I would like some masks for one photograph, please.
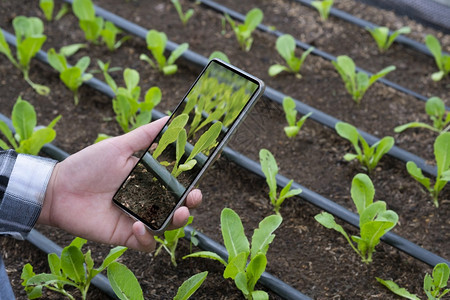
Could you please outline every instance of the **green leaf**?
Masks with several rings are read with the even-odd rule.
[[[389,73],[395,70],[397,68],[394,66],[388,66],[377,73],[371,76],[369,80],[369,87],[379,79],[383,77]]]
[[[280,225],[282,221],[282,217],[278,215],[272,215],[265,218],[259,223],[259,228],[255,229],[254,233],[252,237],[251,258],[252,260],[257,254],[261,253],[265,255],[271,242],[272,242],[275,237],[273,233]]]
[[[10,129],[7,124],[2,121],[0,121],[0,132],[6,137],[8,141],[14,149],[17,149],[18,147],[13,135],[12,131]],[[1,146],[4,149],[9,149],[9,147],[5,144]]]
[[[184,44],[179,45],[170,55],[167,60],[167,64],[170,65],[174,64],[177,59],[189,48],[189,45],[186,43],[182,43]]]
[[[206,272],[199,273],[195,275],[194,275],[187,280],[180,286],[176,295],[173,300],[185,300],[189,299],[202,284],[203,282],[206,278],[208,274],[207,270]]]
[[[270,65],[268,72],[269,76],[275,76],[284,71],[289,71],[289,67],[288,69],[286,66],[278,64],[276,64],[271,66]]]
[[[54,48],[51,48],[47,53],[47,58],[51,66],[60,73],[67,69],[67,62],[65,56],[56,52]]]
[[[79,68],[82,74],[83,73],[84,73],[88,67],[90,63],[90,58],[88,56],[84,56],[76,63],[75,67]]]
[[[430,179],[424,176],[421,169],[417,167],[417,166],[414,162],[410,161],[409,160],[406,165],[408,173],[417,181],[423,185],[428,190],[430,190]]]
[[[449,281],[450,271],[449,266],[445,263],[438,263],[434,268],[432,273],[433,277],[433,285],[438,288],[441,289],[446,287],[447,285],[448,279]]]
[[[432,35],[428,34],[425,39],[425,43],[427,47],[435,58],[436,65],[438,66],[439,70],[443,71],[442,68],[442,55],[441,50],[442,52],[441,46],[437,38]]]
[[[28,102],[24,100],[19,96],[13,108],[12,113],[12,123],[16,132],[20,137],[20,141],[25,140],[31,137],[33,133],[34,128],[37,123],[36,118],[36,114],[33,106]]]
[[[135,300],[144,299],[142,290],[140,285],[138,281],[132,272],[124,265],[117,262],[112,262],[109,266],[107,270],[107,276],[116,295],[119,299],[126,300],[131,299]]]
[[[26,286],[27,281],[34,276],[35,276],[32,265],[29,263],[28,263],[23,267],[21,275],[21,279],[23,280],[22,285],[25,286]]]
[[[110,250],[109,254],[106,256],[100,267],[96,269],[99,272],[103,271],[105,269],[120,257],[127,249],[127,248],[122,246],[118,246]]]
[[[412,128],[425,128],[434,131],[436,131],[437,130],[433,127],[425,123],[417,122],[411,122],[409,123],[395,127],[394,130],[397,133],[403,132],[404,130]]]
[[[450,167],[450,132],[446,132],[441,134],[436,138],[434,145],[434,153],[436,161],[437,169],[437,173],[438,177],[444,172],[448,170]]]
[[[221,228],[225,246],[228,252],[229,256],[228,261],[230,261],[236,256],[240,253],[244,252],[248,254],[250,251],[249,247],[249,243],[244,233],[244,229],[240,218],[232,209],[228,208],[223,208],[221,215]]]
[[[230,260],[229,261],[224,271],[223,276],[225,279],[230,278],[234,280],[236,277],[238,273],[245,272],[248,257],[248,253],[244,252],[240,252],[239,254],[234,257]]]
[[[52,20],[52,16],[54,7],[54,3],[53,0],[40,0],[39,5],[43,12],[47,20],[50,21]]]
[[[87,240],[79,237],[76,237],[70,244],[69,246],[74,246],[81,250],[82,246],[86,244],[87,242]]]
[[[73,55],[81,49],[87,47],[87,44],[81,43],[75,43],[77,44],[66,45],[68,46],[61,47],[59,53],[65,56],[65,57],[69,57]]]
[[[94,20],[95,18],[95,11],[94,6],[91,0],[74,0],[72,4],[72,8],[74,13],[77,17],[78,19],[83,20]]]
[[[359,148],[358,144],[359,134],[355,127],[347,123],[342,122],[338,122],[337,124],[336,122],[335,128],[338,134],[342,137],[348,140],[352,143],[355,148],[357,147]]]
[[[129,91],[130,91],[136,87],[138,86],[140,79],[139,73],[135,70],[134,69],[126,68],[124,71],[123,75],[128,92]]]
[[[266,269],[267,261],[265,254],[261,253],[260,253],[251,259],[246,271],[247,275],[247,287],[250,293],[253,291],[256,284],[265,270]]]
[[[370,168],[371,169],[375,168],[378,163],[383,156],[390,151],[390,150],[394,145],[395,142],[394,138],[390,137],[383,137],[376,145],[376,150],[373,156]]]
[[[244,23],[249,31],[253,31],[262,21],[263,17],[263,13],[261,9],[257,8],[253,8],[246,14],[245,23]]]
[[[278,167],[275,159],[273,155],[266,149],[261,149],[259,154],[260,158],[261,167],[264,174],[266,178],[266,181],[269,187],[269,194],[271,201],[275,201],[271,199],[276,199],[276,193],[277,187],[276,176],[278,173]]]
[[[2,30],[0,28],[0,53],[1,53],[5,54],[10,61],[14,64],[16,64],[16,62],[14,58],[7,42],[6,41]]]
[[[276,44],[276,48],[279,54],[284,58],[286,62],[289,62],[294,56],[295,58],[295,50],[296,46],[294,38],[290,35],[288,34],[284,34],[277,38]]]
[[[285,113],[286,119],[287,121],[290,126],[295,126],[296,120],[297,111],[296,110],[296,105],[294,101],[291,97],[284,97],[282,105]]]
[[[164,52],[167,41],[167,37],[165,33],[156,31],[157,30],[151,30],[147,33],[146,40],[148,49],[150,50],[153,56],[157,62],[160,70],[161,69],[166,65],[166,59],[164,56]]]
[[[395,223],[388,221],[379,221],[375,221],[367,222],[360,228],[360,232],[362,240],[367,243],[368,247],[368,251],[373,251],[376,245],[378,245],[381,237],[393,227]]]
[[[189,118],[190,117],[186,114],[181,114],[173,119],[169,125],[167,129],[162,136],[155,150],[152,155],[155,160],[159,156],[169,144],[175,141],[178,137],[179,132],[183,129],[187,122]]]
[[[376,277],[376,280],[380,283],[386,287],[392,292],[397,295],[403,297],[407,299],[414,300],[421,300],[416,295],[409,293],[406,289],[402,288],[399,287],[395,282],[388,280],[384,280],[380,278]]]
[[[77,283],[84,283],[86,280],[84,266],[84,257],[80,249],[75,246],[69,246],[64,248],[61,254],[61,266],[63,271],[69,278],[73,280]]]
[[[210,54],[209,59],[210,60],[211,60],[215,58],[219,59],[227,63],[230,63],[230,61],[227,55],[224,53],[220,51],[214,51]]]
[[[268,300],[269,298],[269,296],[267,292],[263,291],[253,291],[251,294],[253,300]],[[327,0],[323,0],[325,1]]]
[[[235,278],[235,285],[246,297],[250,292],[247,287],[248,283],[247,282],[247,278],[245,273],[243,272],[241,272],[237,274]]]
[[[51,254],[48,254],[48,261],[50,269],[52,274],[56,275],[61,276],[61,261],[57,254],[53,253],[49,253]]]
[[[29,37],[28,37],[19,44],[18,43],[17,50],[17,54],[18,60],[21,66],[28,68],[31,60],[41,48],[46,39],[46,36],[31,36]]]
[[[215,144],[220,133],[222,128],[222,124],[221,122],[217,122],[210,126],[210,127],[206,132],[202,134],[199,139],[196,143],[189,156],[186,160],[186,162],[191,160],[192,159],[198,154],[203,151],[208,149],[213,145]]]
[[[359,223],[361,228],[363,224],[374,220],[376,216],[385,212],[386,210],[386,203],[383,201],[377,201],[373,203],[372,203],[363,210],[360,214],[360,219]]]
[[[227,262],[214,252],[206,251],[202,251],[194,253],[184,256],[183,259],[187,258],[198,257],[212,259],[218,261],[224,265],[225,266],[227,266]]]
[[[60,73],[60,77],[61,79],[64,83],[72,92],[76,92],[81,85],[83,81],[81,75],[82,77],[82,73],[80,69],[76,67],[71,67],[67,69]]]

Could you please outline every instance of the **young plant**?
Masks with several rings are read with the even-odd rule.
[[[322,20],[326,21],[328,18],[330,10],[333,5],[333,0],[323,0],[321,1],[312,1],[311,4],[314,8],[316,8],[320,15],[322,19]]]
[[[160,245],[156,251],[154,256],[157,256],[163,248],[169,253],[171,260],[172,264],[176,267],[177,266],[176,257],[176,253],[175,253],[178,243],[179,239],[184,237],[185,235],[184,229],[187,225],[191,224],[193,220],[193,216],[190,216],[186,225],[180,228],[173,230],[165,231],[164,234],[164,239],[161,238],[155,235],[155,239]]]
[[[355,65],[353,61],[350,57],[346,56],[338,56],[336,61],[331,61],[340,75],[345,84],[346,89],[352,96],[354,101],[359,104],[365,93],[369,87],[379,79],[383,77],[392,71],[396,69],[395,66],[390,66],[383,69],[377,73],[369,77],[366,73],[360,72],[356,73],[356,69]]]
[[[389,28],[385,27],[376,27],[372,28],[366,28],[367,31],[371,34],[375,41],[377,45],[380,52],[384,52],[388,50],[398,36],[402,34],[409,34],[412,30],[408,27],[403,27],[395,31],[390,35],[389,34]]]
[[[66,86],[66,87],[70,89],[74,95],[74,104],[78,105],[79,101],[79,97],[78,92],[80,86],[85,82],[91,79],[93,75],[85,72],[88,67],[90,63],[90,59],[87,55],[83,57],[73,66],[68,65],[66,58],[76,52],[80,48],[85,46],[82,44],[76,44],[69,46],[70,48],[62,48],[58,54],[53,47],[50,49],[47,56],[49,63],[52,67],[60,73],[60,78]],[[65,50],[70,49],[70,51]]]
[[[258,8],[254,8],[246,14],[245,20],[243,24],[237,25],[231,17],[227,14],[225,14],[225,18],[228,22],[232,28],[236,36],[238,42],[240,46],[243,50],[247,52],[250,50],[253,40],[252,33],[262,21],[263,17],[263,12]]]
[[[284,59],[287,65],[287,67],[283,65],[277,64],[270,66],[268,72],[270,76],[275,76],[284,71],[294,73],[297,78],[301,78],[300,70],[306,57],[314,50],[314,47],[311,47],[304,52],[303,53],[300,58],[295,56],[295,52],[296,46],[294,38],[290,34],[286,34],[279,37],[276,42],[276,48],[278,52]]]
[[[342,227],[336,223],[333,215],[323,212],[315,216],[315,219],[322,225],[329,229],[333,229],[341,233],[346,239],[355,252],[361,257],[363,262],[368,263],[372,262],[372,257],[376,246],[380,243],[380,238],[394,227],[398,221],[398,216],[393,210],[386,210],[386,203],[382,201],[373,202],[375,192],[374,187],[369,177],[364,174],[358,174],[352,179],[351,195],[359,216],[359,220],[360,236],[352,236],[351,239]],[[353,243],[354,241],[357,245],[357,249]]]
[[[427,48],[428,48],[434,57],[437,66],[439,70],[431,75],[432,80],[436,81],[440,81],[442,79],[450,73],[450,55],[443,55],[441,45],[437,38],[432,35],[427,35],[425,40]]]
[[[122,37],[119,41],[116,42],[117,34],[122,33],[122,31],[118,28],[111,22],[107,20],[104,24],[104,28],[100,31],[100,34],[104,43],[105,43],[110,51],[113,51],[119,48],[123,43],[124,42],[130,38],[130,36],[126,36]]]
[[[450,132],[446,132],[439,135],[436,139],[434,143],[434,152],[437,168],[437,174],[434,186],[431,186],[430,178],[424,176],[421,169],[412,161],[407,162],[407,165],[406,165],[408,173],[417,181],[424,186],[431,196],[436,207],[440,206],[439,205],[438,198],[439,194],[445,186],[450,179]]]
[[[179,1],[180,0],[171,0],[178,14],[181,21],[182,21],[183,25],[186,25],[189,20],[193,15],[194,14],[194,10],[193,9],[189,9],[185,12],[187,13],[183,13],[181,5]]]
[[[97,44],[102,30],[104,25],[104,21],[102,17],[95,17],[95,11],[94,6],[91,0],[74,0],[72,4],[72,8],[74,13],[79,20],[80,28],[84,31],[86,40],[95,44]]]
[[[145,61],[149,63],[151,67],[155,68],[161,72],[165,75],[170,75],[175,74],[178,68],[175,62],[188,48],[189,46],[186,42],[180,45],[170,54],[168,58],[164,57],[164,52],[167,42],[167,37],[165,33],[154,30],[150,30],[147,34],[146,39],[148,49],[150,50],[155,61],[155,62],[145,54],[140,54],[140,59]]]
[[[230,61],[227,55],[224,53],[220,51],[214,51],[210,54],[209,59],[210,60],[211,60],[215,58],[219,59],[225,62],[230,63]]]
[[[433,122],[432,126],[428,124],[420,122],[412,122],[399,126],[394,129],[395,132],[399,133],[407,129],[412,128],[425,128],[437,132],[441,133],[446,132],[450,129],[450,113],[447,113],[446,111],[444,102],[438,97],[433,97],[427,100],[425,107],[425,111]]]
[[[279,211],[281,206],[285,199],[295,196],[301,193],[302,191],[301,189],[297,189],[291,190],[291,186],[294,180],[290,180],[287,185],[283,188],[277,197],[277,185],[276,176],[278,173],[278,167],[275,159],[271,152],[265,149],[261,149],[259,153],[261,166],[263,172],[266,178],[266,181],[269,187],[269,197],[271,202],[274,207],[274,210],[277,215],[281,214]]]
[[[449,266],[445,263],[439,263],[434,267],[432,272],[432,276],[427,273],[424,278],[424,284],[423,288],[428,300],[442,299],[446,294],[450,293],[450,289],[445,289],[448,283],[449,278],[450,270]],[[409,292],[404,288],[400,288],[395,282],[388,280],[384,280],[377,277],[376,276],[376,280],[386,287],[392,292],[397,295],[408,299],[417,300],[421,300],[418,296]]]
[[[140,74],[135,70],[127,68],[124,71],[123,75],[126,87],[117,87],[117,85],[107,71],[107,67],[102,63],[103,68],[102,70],[108,84],[115,94],[115,98],[113,100],[113,108],[116,115],[116,119],[123,131],[128,132],[150,122],[152,117],[151,113],[153,109],[161,100],[162,93],[158,87],[153,87],[148,90],[145,95],[145,100],[142,102],[139,101],[141,89],[138,85],[140,80]]]
[[[186,300],[190,298],[198,289],[206,278],[209,272],[205,271],[192,276],[184,282],[183,283],[179,288],[176,295],[173,299],[174,300]]]
[[[128,249],[120,246],[112,249],[98,268],[94,268],[94,263],[90,250],[83,254],[81,248],[87,241],[80,238],[75,238],[70,245],[64,248],[60,256],[54,253],[48,254],[48,261],[51,273],[47,273],[35,274],[32,266],[28,263],[23,268],[21,278],[29,299],[33,299],[42,297],[42,290],[44,287],[48,289],[59,293],[71,299],[75,299],[73,295],[66,289],[67,285],[80,291],[82,299],[86,299],[87,292],[90,286],[92,279],[106,268],[108,273],[108,278],[115,293],[121,299],[143,299],[142,290],[136,278],[130,270],[125,266],[115,261]]]
[[[28,102],[19,96],[12,110],[12,124],[16,133],[14,135],[5,122],[0,121],[0,131],[6,138],[10,145],[14,148],[16,152],[26,154],[37,155],[44,145],[53,141],[56,136],[56,132],[53,128],[62,116],[57,117],[46,127],[35,130],[37,122],[36,117],[36,113],[33,106]],[[5,141],[0,139],[0,148],[4,149],[8,149],[10,148]]]
[[[344,157],[345,160],[350,161],[356,159],[360,162],[363,167],[370,173],[377,165],[380,160],[393,146],[395,142],[393,137],[388,136],[383,138],[379,141],[371,146],[369,146],[365,139],[360,135],[355,127],[347,123],[343,122],[338,122],[335,127],[336,130],[339,135],[344,138],[351,142],[357,154],[347,153]]]
[[[31,60],[41,48],[47,37],[43,33],[44,28],[43,23],[39,18],[19,16],[13,19],[13,27],[15,32],[17,45],[16,52],[17,60],[15,59],[3,34],[2,30],[0,30],[0,53],[2,53],[10,60],[13,65],[21,71],[26,82],[40,95],[47,95],[50,93],[50,89],[46,86],[34,83],[29,77],[30,64]]]
[[[45,16],[47,20],[48,21],[52,21],[53,16],[54,2],[53,0],[40,0],[39,5]]]
[[[268,294],[263,291],[255,291],[254,288],[257,282],[265,270],[267,263],[266,254],[270,244],[276,236],[272,233],[279,227],[282,221],[282,217],[278,215],[272,215],[265,218],[259,223],[259,228],[255,230],[252,237],[251,248],[245,235],[243,226],[240,218],[232,209],[224,208],[221,214],[221,228],[225,246],[228,252],[228,257],[227,261],[214,252],[204,251],[199,252],[188,255],[182,258],[195,257],[200,257],[213,259],[218,261],[226,267],[223,275],[225,279],[230,278],[234,280],[237,287],[242,292],[246,299],[268,299]],[[250,255],[250,261],[247,265],[247,263]]]
[[[287,137],[291,138],[296,136],[302,127],[307,118],[313,113],[311,112],[305,115],[299,120],[297,122],[296,117],[297,113],[296,106],[294,100],[290,97],[285,97],[283,100],[283,108],[285,113],[286,119],[289,125],[289,126],[284,127],[284,130],[287,136]]]

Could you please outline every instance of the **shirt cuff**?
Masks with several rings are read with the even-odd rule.
[[[5,194],[0,210],[7,215],[0,216],[1,227],[8,229],[1,234],[7,234],[19,239],[24,239],[29,232],[34,226],[37,221],[41,211],[48,183],[55,165],[57,161],[29,155],[19,154],[14,165]]]

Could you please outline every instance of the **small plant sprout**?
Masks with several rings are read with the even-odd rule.
[[[314,47],[311,47],[304,52],[300,58],[295,56],[295,52],[296,46],[294,38],[290,34],[286,34],[279,37],[276,42],[276,48],[278,52],[284,59],[287,65],[287,66],[276,64],[269,67],[268,74],[271,76],[275,76],[284,71],[294,73],[297,78],[301,78],[300,70],[306,57],[314,50]]]
[[[437,38],[432,35],[427,35],[425,40],[425,44],[432,54],[434,56],[436,64],[439,70],[439,71],[432,74],[431,77],[433,81],[439,81],[450,73],[450,55],[446,55],[442,53],[441,45]]]
[[[159,32],[155,30],[150,30],[146,37],[147,47],[151,52],[155,62],[145,54],[140,54],[140,59],[145,61],[149,63],[151,67],[155,68],[161,72],[165,75],[170,75],[175,74],[178,68],[175,62],[188,48],[189,46],[186,42],[180,45],[171,53],[167,59],[164,55],[164,51],[167,43],[167,35],[163,32]]]
[[[98,44],[98,40],[104,25],[104,21],[103,18],[95,16],[95,9],[93,4],[91,0],[74,0],[72,4],[72,8],[74,13],[79,20],[80,28],[84,31],[86,40],[95,44]]]
[[[438,97],[433,97],[427,100],[425,107],[425,111],[433,122],[433,126],[428,124],[420,122],[413,122],[402,125],[395,128],[394,131],[398,133],[410,128],[425,128],[437,132],[441,133],[446,132],[450,129],[450,113],[446,112],[445,105],[443,101]]]
[[[216,253],[207,251],[202,251],[185,256],[184,258],[193,257],[202,257],[217,260],[225,266],[224,274],[223,275],[225,279],[230,278],[234,280],[237,288],[242,292],[246,299],[268,299],[268,294],[263,291],[255,291],[254,288],[257,282],[265,270],[267,263],[266,254],[270,244],[276,236],[272,233],[281,225],[282,217],[278,215],[272,215],[265,218],[259,223],[259,228],[255,230],[252,237],[251,249],[240,218],[232,209],[224,208],[221,214],[221,230],[225,246],[228,252],[228,260],[226,261]],[[247,265],[247,263],[250,255],[250,261]]]
[[[210,54],[209,59],[210,60],[211,60],[215,58],[219,59],[225,62],[230,63],[230,61],[227,55],[224,53],[220,51],[214,51]]]
[[[442,299],[446,294],[450,293],[450,289],[445,289],[448,284],[450,270],[449,266],[445,263],[439,263],[433,268],[432,275],[426,274],[424,278],[424,283],[423,288],[428,300],[433,300]],[[395,282],[388,280],[384,280],[376,277],[376,280],[386,287],[392,292],[397,295],[407,299],[416,300],[421,300],[418,296],[409,292],[404,288],[400,288]]]
[[[250,51],[253,41],[252,33],[262,21],[264,15],[262,11],[258,8],[254,8],[246,14],[245,20],[243,24],[237,25],[231,17],[227,14],[225,14],[225,18],[228,22],[232,28],[235,34],[241,49],[247,52]]]
[[[107,83],[111,88],[115,94],[115,98],[113,100],[113,109],[116,115],[116,120],[125,133],[133,130],[151,121],[152,114],[151,113],[154,107],[160,103],[162,95],[161,90],[157,87],[152,87],[147,91],[143,102],[139,101],[141,89],[138,85],[140,80],[140,74],[135,70],[127,68],[122,72],[126,87],[119,87],[108,73],[108,68],[102,62],[101,67]]]
[[[130,36],[126,36],[122,37],[119,41],[116,41],[117,35],[118,34],[123,32],[118,28],[111,22],[110,21],[106,21],[103,28],[100,33],[102,39],[107,46],[110,51],[113,51],[119,48],[126,40],[130,39]]]
[[[67,57],[73,54],[81,48],[86,46],[83,44],[73,44],[73,45],[62,48],[58,54],[53,47],[48,51],[48,55],[47,55],[49,63],[52,67],[60,73],[60,78],[66,86],[68,88],[73,92],[74,96],[74,102],[77,106],[79,102],[79,98],[78,91],[80,86],[85,82],[91,79],[93,75],[85,72],[88,67],[90,63],[90,59],[87,55],[83,57],[73,66],[68,65],[66,58]]]
[[[44,14],[47,21],[52,21],[53,16],[54,2],[53,0],[40,0],[39,5]]]
[[[296,117],[297,113],[296,106],[294,100],[290,97],[285,97],[283,100],[283,108],[285,113],[286,119],[289,125],[289,126],[284,127],[284,130],[287,136],[287,137],[291,138],[296,136],[302,127],[307,118],[313,113],[311,112],[305,115],[299,120],[297,122]]]
[[[265,149],[261,149],[259,154],[260,158],[261,167],[264,174],[266,178],[266,181],[269,187],[269,197],[271,202],[274,207],[274,210],[277,215],[281,214],[279,211],[281,206],[285,199],[295,196],[301,193],[302,191],[301,189],[297,189],[291,190],[291,186],[294,180],[290,180],[286,186],[282,189],[279,195],[277,195],[277,185],[276,176],[278,173],[278,167],[275,159],[271,152]]]
[[[189,20],[193,15],[194,14],[194,10],[193,9],[189,9],[184,13],[183,11],[180,3],[179,0],[171,0],[176,10],[183,25],[186,25]]]
[[[347,153],[344,157],[345,160],[349,161],[357,159],[361,164],[369,173],[374,170],[380,160],[393,146],[395,142],[393,137],[388,136],[383,138],[376,143],[371,146],[370,147],[361,134],[357,130],[354,126],[344,122],[338,122],[335,127],[336,130],[339,135],[344,138],[351,142],[357,154]]]
[[[115,261],[128,249],[120,246],[112,249],[98,268],[94,268],[94,263],[90,250],[83,254],[81,248],[87,241],[80,238],[75,238],[70,245],[64,248],[60,256],[54,253],[48,254],[48,261],[51,273],[47,273],[35,274],[31,265],[27,263],[23,268],[21,278],[24,287],[29,299],[33,299],[42,297],[42,290],[44,287],[55,292],[57,292],[71,299],[76,299],[71,293],[74,288],[80,291],[82,299],[86,299],[87,292],[94,277],[107,268],[108,278],[115,293],[121,299],[144,299],[142,290],[136,278],[130,270],[125,266]],[[70,289],[66,290],[66,286],[70,286]]]
[[[311,4],[314,8],[316,8],[320,15],[322,20],[326,21],[328,18],[331,7],[332,9],[333,4],[333,0],[323,0],[321,1],[312,1]]]
[[[174,300],[186,300],[190,298],[198,289],[202,284],[206,278],[209,272],[205,271],[192,276],[184,282],[183,283],[179,288],[176,295],[173,299]]]
[[[50,89],[46,86],[34,83],[29,77],[30,64],[31,60],[41,48],[47,37],[43,34],[44,28],[43,23],[38,17],[30,17],[18,16],[13,19],[13,26],[15,33],[17,45],[16,50],[17,61],[13,56],[8,44],[5,39],[2,30],[0,30],[0,53],[2,53],[10,60],[13,65],[21,71],[26,82],[40,95],[47,95],[50,93]]]
[[[336,61],[331,61],[340,75],[345,84],[346,89],[352,96],[354,101],[359,104],[365,93],[369,87],[379,79],[383,77],[396,69],[395,66],[390,66],[383,69],[377,73],[369,77],[366,73],[360,72],[356,73],[356,68],[355,64],[351,58],[347,56],[338,56]]]
[[[333,215],[323,212],[315,216],[315,219],[322,225],[329,229],[333,229],[341,233],[346,239],[355,252],[361,257],[363,262],[368,263],[372,262],[372,257],[376,246],[380,243],[380,238],[394,227],[398,221],[398,216],[393,210],[386,210],[386,203],[382,201],[373,202],[375,190],[371,180],[366,174],[358,174],[352,179],[351,196],[353,201],[357,209],[359,220],[360,236],[352,236],[351,239],[342,227],[336,223]],[[357,245],[357,248],[353,243],[354,241]]]
[[[155,239],[160,245],[156,251],[154,256],[157,256],[163,248],[170,254],[172,264],[176,267],[177,266],[176,257],[176,253],[175,253],[178,243],[179,239],[184,237],[185,235],[184,229],[187,225],[191,224],[193,220],[193,216],[190,216],[186,225],[180,228],[173,230],[165,231],[164,234],[164,239],[161,238],[155,235]]]
[[[450,132],[446,132],[439,135],[436,139],[434,143],[434,152],[437,168],[437,174],[434,186],[431,186],[430,178],[424,176],[421,169],[412,161],[407,162],[406,166],[409,174],[417,181],[424,186],[431,196],[436,207],[440,206],[439,205],[438,198],[439,194],[445,186],[450,179]]]
[[[11,117],[13,126],[15,131],[15,135],[10,129],[4,121],[0,121],[0,131],[6,138],[9,143],[16,152],[26,154],[37,155],[44,145],[53,141],[56,136],[56,132],[53,128],[62,116],[56,117],[48,126],[39,129],[35,129],[37,123],[36,114],[33,106],[28,102],[19,96],[13,108]],[[0,139],[0,148],[4,149],[8,149],[10,148],[5,141]]]
[[[389,34],[389,28],[385,27],[376,27],[372,28],[366,28],[367,31],[371,34],[375,41],[377,45],[380,52],[384,52],[388,50],[398,36],[402,34],[409,34],[412,30],[408,27],[403,27],[395,31],[390,35]]]

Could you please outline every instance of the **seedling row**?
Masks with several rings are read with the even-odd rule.
[[[308,124],[307,122],[306,124]]]

